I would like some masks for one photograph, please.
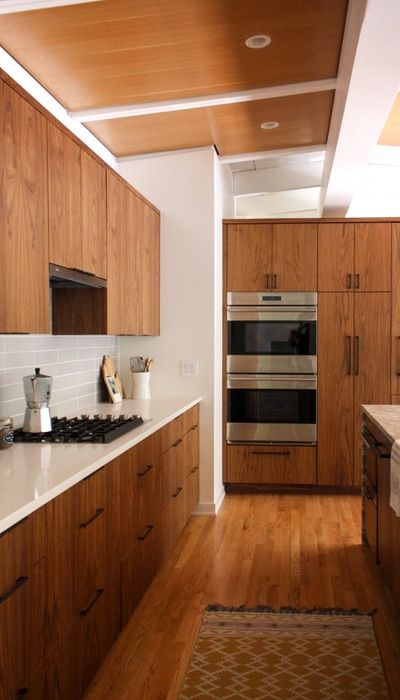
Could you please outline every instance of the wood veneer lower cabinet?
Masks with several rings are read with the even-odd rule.
[[[255,445],[227,445],[227,452],[225,482],[235,484],[316,484],[316,449],[313,445],[309,447],[284,445],[280,446]]]

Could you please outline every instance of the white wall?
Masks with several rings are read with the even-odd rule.
[[[161,337],[129,337],[120,339],[120,369],[126,386],[130,386],[129,356],[136,354],[154,357],[155,361],[151,379],[152,396],[201,394],[204,400],[201,406],[200,512],[215,513],[223,494],[222,481],[221,407],[221,275],[222,265],[221,242],[221,183],[216,181],[215,153],[211,148],[177,154],[171,154],[120,162],[119,172],[161,210]],[[181,360],[198,360],[198,377],[181,377]]]

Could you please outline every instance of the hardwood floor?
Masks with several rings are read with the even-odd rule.
[[[86,700],[174,700],[177,696],[201,618],[201,612],[207,604],[216,603],[232,606],[265,604],[273,606],[358,608],[366,611],[377,610],[373,618],[392,698],[400,699],[400,640],[378,567],[371,560],[369,549],[360,545],[360,500],[358,496],[235,495],[227,496],[217,517],[192,517],[182,534],[169,559],[152,584],[126,627],[116,642],[85,696]]]

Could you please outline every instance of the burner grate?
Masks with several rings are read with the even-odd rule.
[[[137,427],[143,424],[143,420],[141,416],[136,415],[130,416],[123,415],[115,417],[95,417],[83,416],[69,419],[56,417],[52,419],[52,431],[47,433],[28,433],[20,429],[14,430],[14,442],[35,443],[108,443],[122,436]]]

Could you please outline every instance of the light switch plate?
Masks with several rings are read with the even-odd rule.
[[[181,363],[181,376],[198,376],[198,360],[182,360]]]

